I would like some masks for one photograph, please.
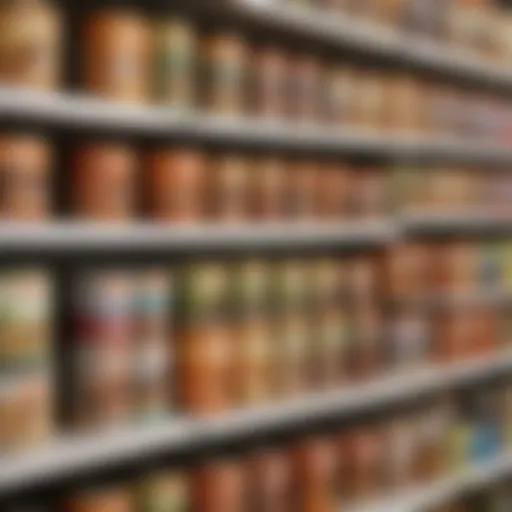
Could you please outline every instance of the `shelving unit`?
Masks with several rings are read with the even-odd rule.
[[[477,383],[490,378],[495,378],[512,371],[512,353],[491,357],[487,360],[471,361],[449,368],[429,368],[363,385],[356,386],[350,389],[316,394],[303,398],[228,414],[224,417],[205,421],[173,417],[154,426],[125,429],[88,437],[77,437],[59,441],[34,453],[4,459],[0,467],[0,494],[22,490],[27,487],[39,487],[67,479],[71,475],[79,476],[99,468],[103,469],[132,462],[139,457],[165,453],[171,454],[199,446],[207,447],[227,440],[248,439],[258,434],[282,431],[299,424],[317,424],[326,419],[348,417],[367,412],[378,407],[402,403],[446,389]]]
[[[487,379],[512,374],[512,354],[502,354],[486,360],[465,362],[450,368],[429,368],[346,390],[311,395],[301,399],[228,414],[222,418],[203,421],[182,417],[172,417],[153,427],[137,427],[84,437],[59,439],[47,447],[31,453],[0,458],[0,496],[46,487],[101,469],[118,467],[152,455],[178,453],[196,447],[211,446],[231,440],[246,440],[257,434],[282,431],[301,424],[315,424],[325,419],[353,417],[390,404],[400,404],[447,389],[476,384]],[[72,132],[78,130],[100,130],[133,135],[244,147],[335,155],[357,154],[407,161],[426,157],[467,162],[512,165],[512,149],[505,143],[414,136],[399,134],[385,135],[369,132],[256,121],[238,118],[221,118],[195,113],[179,113],[159,107],[126,105],[65,93],[45,94],[0,87],[0,118],[30,124],[40,124]],[[287,224],[197,227],[136,224],[123,227],[67,222],[33,226],[10,224],[0,225],[0,257],[23,253],[64,257],[92,253],[101,255],[115,251],[125,254],[170,254],[176,252],[265,250],[303,248],[349,248],[381,245],[411,236],[471,235],[512,232],[512,221],[505,217],[476,212],[455,215],[393,217],[383,221],[351,222],[318,226],[314,224],[292,225]],[[236,20],[258,27],[267,27],[292,37],[302,38],[380,58],[395,60],[449,78],[456,78],[512,92],[512,73],[499,66],[482,61],[464,52],[411,36],[393,34],[387,30],[339,16],[277,4],[247,0],[230,0],[214,8]],[[445,479],[432,485],[355,509],[350,512],[418,512],[472,489],[482,487],[512,473],[512,456],[506,455],[486,465]],[[512,299],[508,293],[493,291],[483,297],[471,297],[469,301],[508,302]],[[448,304],[468,302],[467,297],[434,297],[426,301]]]

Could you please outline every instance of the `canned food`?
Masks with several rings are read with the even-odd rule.
[[[336,452],[333,448],[333,442],[329,437],[311,440],[305,440],[295,448],[293,456],[296,475],[296,506],[294,510],[305,512],[335,512],[335,474],[337,467]]]
[[[243,509],[245,498],[246,477],[240,464],[232,461],[222,461],[211,463],[194,470],[192,480],[192,486],[193,490],[192,495],[192,512],[238,512]]]
[[[256,51],[252,57],[249,94],[250,111],[257,116],[267,119],[276,120],[283,118],[286,112],[284,106],[286,102],[286,88],[288,76],[288,63],[286,55],[279,48],[265,47]]]
[[[209,209],[213,219],[231,223],[238,223],[248,218],[250,213],[249,202],[249,174],[250,170],[247,162],[244,157],[237,155],[224,155],[213,159],[209,175]]]
[[[0,370],[4,375],[17,374],[47,369],[51,363],[52,352],[53,316],[52,306],[53,294],[52,282],[49,274],[42,269],[20,268],[0,276]]]
[[[0,217],[4,219],[15,220],[40,221],[48,218],[51,210],[51,202],[50,181],[52,170],[52,149],[47,140],[41,136],[22,134],[1,134],[0,139]]]
[[[206,171],[203,155],[194,149],[184,148],[176,148],[157,151],[150,155],[147,192],[148,208],[153,218],[163,221],[196,222],[203,219],[205,215]]]
[[[184,512],[189,510],[191,498],[189,491],[188,479],[182,474],[178,472],[169,472],[159,472],[143,479],[137,487],[136,498],[137,510],[144,512]]]
[[[62,22],[60,14],[52,5],[44,0],[12,0],[2,2],[0,6],[0,32],[3,36],[0,40],[0,82],[11,85],[24,86],[45,90],[55,90],[60,84],[62,59]]]
[[[194,105],[194,81],[196,46],[196,37],[193,27],[185,20],[176,18],[168,19],[158,22],[155,33],[156,68],[155,85],[157,101],[174,108],[181,109],[187,109]]]
[[[106,8],[92,13],[87,20],[83,30],[81,67],[83,84],[86,90],[109,99],[119,100],[134,103],[139,103],[148,101],[150,91],[151,61],[150,57],[151,43],[150,25],[138,12],[124,9]]]
[[[313,123],[318,121],[321,117],[321,99],[322,95],[321,84],[321,69],[320,62],[313,56],[303,55],[295,58],[291,61],[290,68],[290,73],[288,77],[288,109],[289,117],[299,122],[306,123]]]
[[[302,221],[310,221],[314,219],[316,207],[316,193],[319,175],[317,166],[314,161],[304,160],[300,161],[295,161],[290,164],[288,171],[288,183],[285,206],[287,215],[290,219]]]
[[[135,184],[137,165],[136,156],[132,149],[126,145],[114,143],[89,143],[80,147],[75,151],[73,159],[73,177],[71,194],[73,210],[77,216],[90,220],[99,221],[110,221],[121,222],[133,218],[135,211]]]
[[[354,200],[353,195],[354,174],[349,168],[332,163],[327,163],[322,166],[318,175],[317,186],[318,195],[317,198],[317,211],[320,218],[333,221],[343,219],[349,215],[351,208],[351,202]]]
[[[256,221],[277,221],[281,219],[285,212],[285,189],[286,184],[285,180],[286,176],[285,163],[278,157],[263,157],[256,160],[252,167],[250,189],[252,193],[253,214]]]
[[[241,114],[244,108],[246,77],[247,71],[246,66],[247,58],[245,42],[239,35],[231,33],[210,35],[201,42],[201,74],[202,78],[201,101],[202,105],[209,111],[216,114],[231,115]]]
[[[66,512],[135,512],[135,508],[132,495],[129,491],[121,488],[115,488],[111,489],[93,490],[81,493],[67,500],[65,504],[65,508]]]

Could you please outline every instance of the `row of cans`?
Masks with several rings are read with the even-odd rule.
[[[163,510],[181,512],[332,512],[381,497],[391,492],[405,492],[419,485],[426,485],[443,476],[455,475],[473,466],[487,462],[511,449],[512,405],[510,384],[502,383],[487,389],[469,390],[456,394],[441,395],[410,410],[388,414],[383,418],[324,434],[302,434],[272,448],[253,448],[241,455],[204,460],[196,466],[178,471],[165,471],[141,475],[135,483],[79,492],[63,500],[63,510],[74,512],[154,512]]]
[[[469,2],[462,0],[433,0],[427,2],[420,0],[392,0],[388,1],[372,0],[274,0],[275,3],[288,4],[298,7],[308,6],[328,11],[330,14],[338,12],[343,15],[347,15],[354,19],[369,22],[375,25],[389,28],[399,34],[411,34],[435,40],[458,49],[463,49],[480,57],[495,61],[506,61],[512,54],[512,45],[506,34],[512,23],[512,18],[508,9],[500,3],[489,0],[478,0]]]
[[[49,274],[45,269],[31,268],[4,270],[0,273],[0,454],[15,449],[26,450],[44,442],[54,434],[54,405],[53,371],[54,367],[53,332],[54,317],[53,310],[53,283]]]
[[[200,34],[190,22],[181,18],[162,19],[151,23],[142,13],[131,9],[109,7],[87,13],[79,34],[77,65],[84,90],[103,97],[131,102],[147,102],[153,100],[181,109],[200,108],[221,115],[251,115],[268,119],[312,123],[327,122],[341,127],[353,126],[382,130],[452,133],[483,138],[509,137],[509,104],[497,96],[440,85],[403,72],[391,72],[377,68],[340,65],[310,54],[295,54],[272,43],[252,43],[237,32],[222,31]],[[0,82],[54,89],[59,82],[63,41],[61,15],[45,0],[25,0],[17,2],[3,2],[0,12],[0,27],[5,35],[0,43]]]

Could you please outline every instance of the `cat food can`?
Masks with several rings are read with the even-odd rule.
[[[157,101],[173,108],[180,109],[190,109],[194,103],[194,81],[196,46],[196,35],[192,26],[186,20],[175,18],[158,22],[155,32],[156,71],[155,82],[155,93]]]
[[[206,213],[205,200],[206,186],[205,161],[201,152],[191,148],[175,148],[156,151],[149,156],[148,164],[149,168],[147,192],[147,208],[154,220],[190,223],[197,222],[204,219]]]
[[[124,9],[106,8],[91,13],[85,23],[82,35],[82,56],[81,66],[83,85],[87,91],[109,99],[135,103],[145,103],[149,98],[150,93],[151,61],[150,57],[151,45],[151,26],[139,12]]]
[[[3,36],[0,40],[0,83],[16,86],[25,86],[52,92],[58,87],[61,77],[63,41],[62,36],[62,20],[59,11],[46,0],[16,0],[14,1],[3,1],[0,6],[0,32]]]
[[[120,222],[132,219],[135,214],[135,203],[137,160],[134,151],[127,145],[115,143],[88,143],[76,149],[73,156],[72,167],[73,176],[71,194],[73,210],[76,216],[87,220]]]
[[[0,218],[7,220],[40,221],[49,218],[52,207],[51,195],[52,161],[52,147],[44,136],[24,134],[0,134]]]

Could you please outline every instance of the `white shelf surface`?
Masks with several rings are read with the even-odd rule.
[[[202,250],[220,248],[254,248],[291,247],[295,246],[310,247],[379,244],[389,242],[396,234],[396,224],[391,221],[369,221],[326,224],[309,223],[299,224],[286,224],[200,225],[170,225],[154,223],[141,224],[65,223],[67,222],[43,224],[0,223],[0,251],[15,250],[20,249],[26,251],[68,251],[80,254],[85,251],[119,250],[123,251]]]
[[[506,144],[441,137],[426,138],[404,133],[388,134],[359,130],[348,127],[338,129],[331,127],[256,120],[244,118],[211,116],[206,114],[177,112],[161,106],[141,106],[103,100],[76,94],[62,93],[43,93],[0,86],[0,115],[21,122],[37,122],[48,123],[70,129],[77,128],[123,131],[140,134],[176,138],[202,142],[215,142],[223,144],[265,147],[276,149],[293,149],[303,151],[321,151],[334,153],[359,152],[402,158],[424,156],[486,161],[512,162],[512,151]]]
[[[249,22],[279,30],[295,37],[306,37],[344,48],[350,48],[378,57],[386,57],[423,67],[451,77],[456,76],[502,87],[512,87],[512,69],[507,69],[503,63],[495,63],[482,58],[463,48],[455,48],[448,43],[437,42],[418,36],[395,32],[383,26],[336,12],[331,12],[310,6],[301,6],[281,1],[249,0],[231,0],[228,7],[237,15]]]
[[[345,390],[314,394],[287,402],[283,402],[248,410],[237,411],[220,418],[203,421],[193,419],[171,418],[151,427],[137,427],[91,436],[57,440],[48,446],[31,453],[0,457],[0,494],[48,484],[98,469],[130,462],[154,454],[172,453],[184,449],[214,444],[227,440],[250,438],[254,434],[280,431],[286,428],[323,419],[348,417],[389,404],[406,402],[430,393],[434,393],[462,384],[477,382],[482,379],[512,371],[512,352],[494,356],[488,359],[469,362],[453,367],[429,368],[410,374],[405,374]]]
[[[433,484],[380,501],[350,508],[348,512],[428,512],[431,508],[445,504],[450,500],[473,490],[484,489],[512,474],[512,454],[504,454],[493,460],[481,464],[462,472],[444,478]]]

